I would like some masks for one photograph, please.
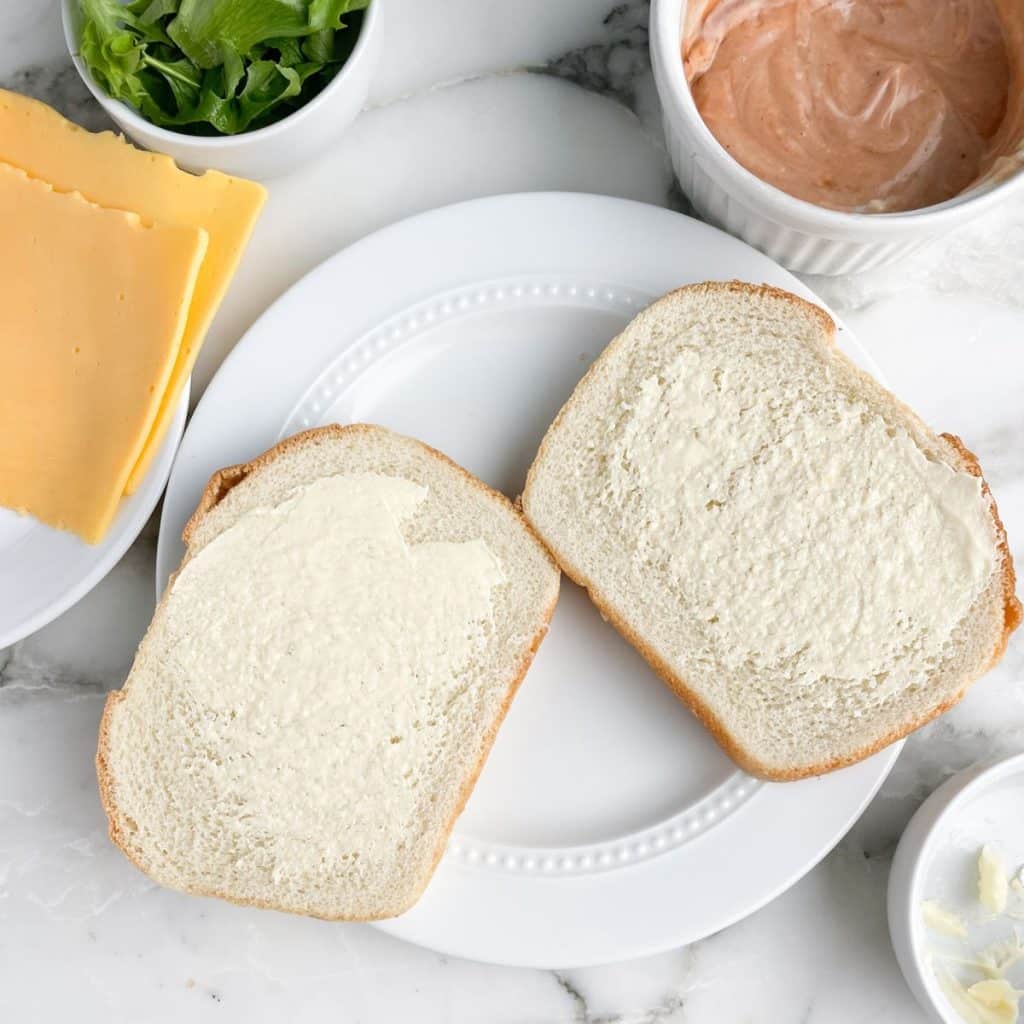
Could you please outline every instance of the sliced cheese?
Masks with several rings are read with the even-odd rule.
[[[0,504],[35,516],[49,525],[74,531],[91,544],[100,540],[110,524],[127,481],[151,432],[179,350],[207,240],[204,230],[178,224],[145,226],[135,214],[101,208],[74,193],[64,193],[6,163],[0,163],[0,251],[4,256],[0,288]]]
[[[149,437],[127,482],[128,494],[136,489],[161,441],[209,326],[237,266],[266,197],[265,189],[256,183],[210,171],[198,177],[179,169],[170,157],[139,150],[111,132],[91,133],[68,121],[46,104],[0,89],[0,159],[52,184],[60,192],[76,191],[97,205],[138,213],[144,223],[178,224],[205,230],[209,237],[208,251],[197,281],[180,350]]]

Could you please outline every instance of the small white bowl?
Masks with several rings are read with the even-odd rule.
[[[650,50],[656,85],[661,102],[669,154],[680,183],[701,216],[749,242],[790,269],[807,273],[831,275],[864,271],[897,261],[922,247],[932,239],[972,219],[1011,196],[1024,192],[1024,174],[1018,173],[994,185],[967,192],[944,203],[916,211],[888,214],[854,214],[825,209],[794,197],[766,183],[737,163],[715,138],[699,114],[687,83],[680,53],[687,0],[653,0],[650,23]]]
[[[888,883],[888,921],[893,947],[902,972],[917,1001],[933,1020],[947,1024],[963,1024],[963,1019],[947,1001],[927,960],[926,949],[943,941],[929,934],[922,921],[921,902],[934,898],[958,911],[976,902],[976,859],[980,846],[990,841],[1003,850],[1011,869],[1024,860],[1024,753],[997,762],[972,766],[949,779],[924,802],[906,827],[895,854]]]
[[[379,0],[373,0],[364,12],[359,37],[349,58],[319,94],[287,117],[262,129],[231,136],[201,137],[154,126],[135,110],[106,94],[96,83],[78,52],[80,17],[78,0],[62,0],[62,17],[65,39],[74,64],[87,88],[118,126],[140,146],[170,155],[182,167],[199,172],[211,168],[249,178],[264,179],[280,175],[314,158],[335,141],[360,112],[366,101],[379,52]]]

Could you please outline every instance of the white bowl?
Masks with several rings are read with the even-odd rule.
[[[265,128],[233,136],[199,137],[155,126],[132,108],[108,96],[95,81],[78,53],[80,17],[78,0],[62,0],[62,17],[65,40],[80,77],[95,98],[126,135],[143,147],[170,155],[182,167],[199,172],[211,168],[249,178],[262,179],[278,176],[313,158],[329,146],[358,115],[366,100],[379,53],[379,0],[373,0],[364,13],[359,38],[347,61],[322,91],[294,113]]]
[[[699,114],[686,80],[681,57],[682,26],[688,0],[653,0],[650,24],[650,49],[656,84],[662,107],[668,149],[678,180],[701,216],[749,242],[793,271],[830,275],[863,271],[897,261],[920,248],[932,239],[968,221],[1007,198],[1024,191],[1024,174],[1018,173],[997,184],[970,191],[942,204],[915,211],[890,214],[853,214],[826,209],[798,199],[765,182],[737,163],[715,138]]]
[[[921,918],[921,901],[936,898],[958,910],[974,900],[977,851],[986,842],[993,842],[1003,850],[1011,866],[1024,861],[1024,753],[997,762],[974,766],[950,778],[923,803],[906,827],[895,854],[888,884],[888,918],[891,940],[902,972],[917,1001],[933,1020],[948,1024],[963,1024],[963,1019],[948,1002],[926,960],[926,947],[939,941],[927,933]]]

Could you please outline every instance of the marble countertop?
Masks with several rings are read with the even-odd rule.
[[[153,607],[156,517],[114,571],[78,607],[0,655],[0,1020],[97,1022],[319,1020],[489,1024],[789,1024],[916,1024],[924,1020],[904,984],[889,945],[884,913],[885,887],[893,849],[912,811],[946,776],[977,760],[1024,750],[1024,641],[1018,633],[1004,661],[955,709],[911,738],[880,793],[834,853],[793,888],[757,914],[700,943],[649,959],[562,972],[500,968],[458,961],[401,943],[367,927],[330,924],[238,908],[157,889],[124,861],[108,842],[92,771],[96,728],[105,692],[120,685]],[[664,154],[646,48],[647,4],[636,0],[523,0],[512,7],[489,0],[448,0],[436,5],[380,0],[385,4],[384,54],[368,108],[330,156],[297,174],[274,182],[265,215],[197,366],[193,395],[198,395],[247,326],[282,291],[323,258],[370,231],[415,212],[473,196],[536,189],[564,189],[612,194],[686,210]],[[1024,214],[1024,205],[1001,209],[901,266],[857,278],[808,282],[839,310],[881,367],[890,386],[939,428],[959,433],[980,458],[1000,505],[1018,564],[1024,561]],[[0,17],[0,85],[41,97],[91,128],[105,124],[64,53],[56,0],[8,0]]]

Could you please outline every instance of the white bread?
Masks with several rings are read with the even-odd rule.
[[[184,534],[188,553],[158,607],[123,689],[109,696],[101,725],[96,767],[112,839],[137,866],[160,883],[187,892],[331,919],[367,920],[399,915],[420,898],[467,799],[511,699],[547,629],[557,599],[559,572],[514,505],[431,448],[376,426],[358,425],[316,429],[286,440],[253,462],[215,473]]]
[[[834,344],[834,324],[820,308],[779,290],[733,282],[696,285],[668,294],[638,316],[595,362],[547,432],[522,494],[522,509],[560,564],[747,771],[779,781],[818,774],[855,762],[909,733],[961,699],[968,685],[997,661],[1020,618],[1012,563],[997,510],[973,457],[955,437],[933,434],[915,414],[847,360]]]

